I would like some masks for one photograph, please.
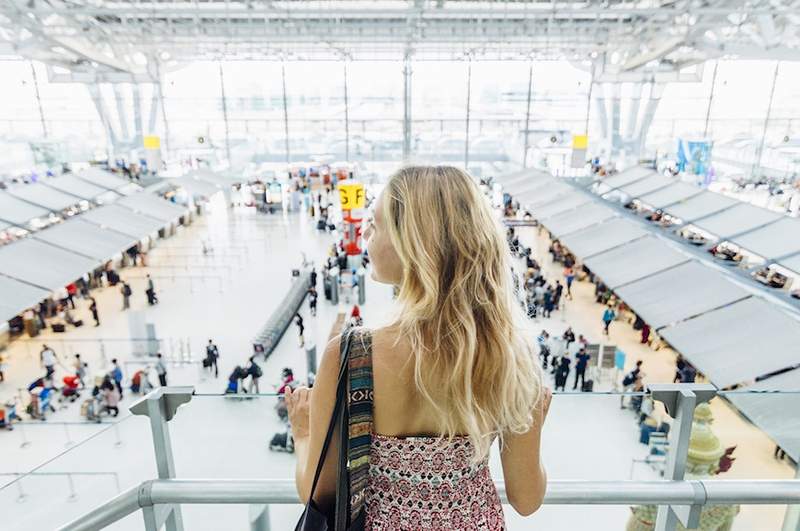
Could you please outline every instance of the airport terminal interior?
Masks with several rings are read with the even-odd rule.
[[[505,529],[561,531],[800,531],[800,2],[793,0],[542,0],[520,1],[414,0],[4,0],[0,13],[0,530],[293,530],[303,509],[293,482],[297,457],[284,391],[313,384],[327,342],[351,327],[379,328],[397,320],[397,288],[375,281],[364,235],[384,186],[395,172],[408,165],[445,165],[467,170],[503,232],[527,336],[553,398],[540,446],[549,481],[543,506],[530,516],[521,516],[506,502],[498,443],[490,451],[489,466],[504,505]],[[461,529],[450,521],[427,526],[404,520],[394,529]]]

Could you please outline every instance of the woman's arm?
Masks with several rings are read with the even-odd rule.
[[[301,502],[308,503],[314,475],[334,408],[340,362],[339,346],[340,336],[336,336],[328,343],[321,361],[313,389],[302,387],[293,391],[287,386],[285,396],[294,439],[297,460],[296,473],[296,486]],[[314,499],[321,509],[332,503],[335,496],[336,469],[339,433],[337,428],[334,432],[321,473]]]
[[[534,422],[529,431],[523,434],[505,436],[501,453],[501,458],[507,497],[509,502],[516,511],[523,516],[527,516],[533,513],[540,507],[546,491],[547,475],[540,458],[541,430],[549,408],[551,397],[551,391],[546,388],[544,396],[534,415]]]

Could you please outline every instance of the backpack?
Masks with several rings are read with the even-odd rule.
[[[255,377],[255,378],[259,378],[263,376],[263,372],[260,366],[254,363],[252,363],[250,371],[251,371],[251,375]]]
[[[129,285],[125,284],[123,288],[123,292],[125,296],[130,296],[132,293],[132,291]]]
[[[631,385],[635,382],[636,378],[633,373],[634,372],[629,372],[624,378],[622,382],[623,386],[627,386]]]

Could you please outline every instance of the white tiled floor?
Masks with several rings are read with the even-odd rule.
[[[155,324],[160,338],[190,339],[192,356],[199,360],[206,340],[213,337],[221,349],[220,376],[217,380],[202,373],[196,364],[170,368],[170,384],[194,385],[199,393],[221,394],[232,366],[243,363],[250,354],[252,337],[276,307],[303,252],[319,264],[333,238],[317,232],[303,214],[260,215],[248,210],[225,211],[219,208],[150,252],[150,265],[188,265],[190,275],[202,275],[204,271],[223,276],[223,291],[213,281],[192,290],[187,282],[157,279],[160,305],[147,308],[141,280],[134,281],[133,309]],[[147,420],[132,416],[115,425],[56,425],[57,421],[78,422],[76,403],[38,426],[27,425],[24,435],[31,443],[21,449],[23,430],[0,433],[1,473],[22,472],[66,450],[65,455],[36,471],[40,474],[0,490],[0,508],[4,530],[46,529],[81,514],[121,490],[156,475]],[[178,477],[245,478],[291,478],[294,456],[268,451],[268,441],[281,427],[272,409],[274,398],[262,397],[246,400],[217,396],[196,396],[170,423]],[[632,459],[645,456],[632,416],[620,410],[617,396],[564,395],[555,398],[544,436],[543,453],[551,479],[655,479],[655,474],[644,465],[632,465]],[[731,477],[792,477],[790,468],[770,460],[771,449],[760,434],[723,407],[715,406],[717,432],[726,441],[741,444]],[[510,529],[583,530],[620,530],[630,513],[628,507],[549,507],[526,520],[506,511]],[[100,352],[74,340],[98,337],[119,339],[129,337],[128,317],[119,311],[120,294],[108,288],[97,293],[103,326],[86,327],[63,334],[64,344],[54,344],[61,355],[79,347],[94,370],[105,368]],[[185,507],[187,530],[246,529],[247,507],[210,507]],[[263,365],[262,393],[270,391],[284,365],[305,373],[305,357],[292,326],[271,357]],[[587,287],[578,285],[576,298],[566,315],[532,324],[560,332],[568,323],[594,340],[598,331],[594,309],[585,299]],[[37,345],[16,342],[12,347],[8,383],[0,386],[1,396],[8,396],[37,375]],[[390,288],[368,281],[367,303],[363,308],[366,326],[375,326],[386,320],[392,311]],[[312,320],[304,306],[308,338],[313,338],[322,350],[338,310],[320,298],[318,317]],[[779,530],[780,507],[743,511],[735,530]],[[291,529],[298,507],[273,507],[273,529]],[[106,356],[132,362],[131,350],[122,343],[108,342]],[[655,380],[668,363],[663,352],[648,357],[648,374]],[[136,515],[116,525],[114,529],[142,529],[140,516]],[[214,242],[214,258],[200,258],[201,239]],[[95,433],[92,439],[73,448],[66,449],[67,431],[74,442]],[[620,326],[612,337],[620,344],[633,343]],[[494,476],[501,477],[497,454],[491,460]],[[215,264],[234,264],[232,272],[212,269]],[[91,476],[67,476],[62,473],[78,471],[96,473]],[[125,271],[123,277],[144,276],[144,270]],[[165,268],[152,267],[153,275],[167,277]]]

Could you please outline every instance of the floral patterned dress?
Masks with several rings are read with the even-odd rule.
[[[505,529],[502,505],[491,477],[487,459],[478,464],[471,463],[472,447],[467,437],[456,437],[451,441],[425,437],[399,438],[373,434],[370,448],[369,473],[365,496],[367,511],[366,528],[376,531],[418,530],[478,530],[499,531]]]

